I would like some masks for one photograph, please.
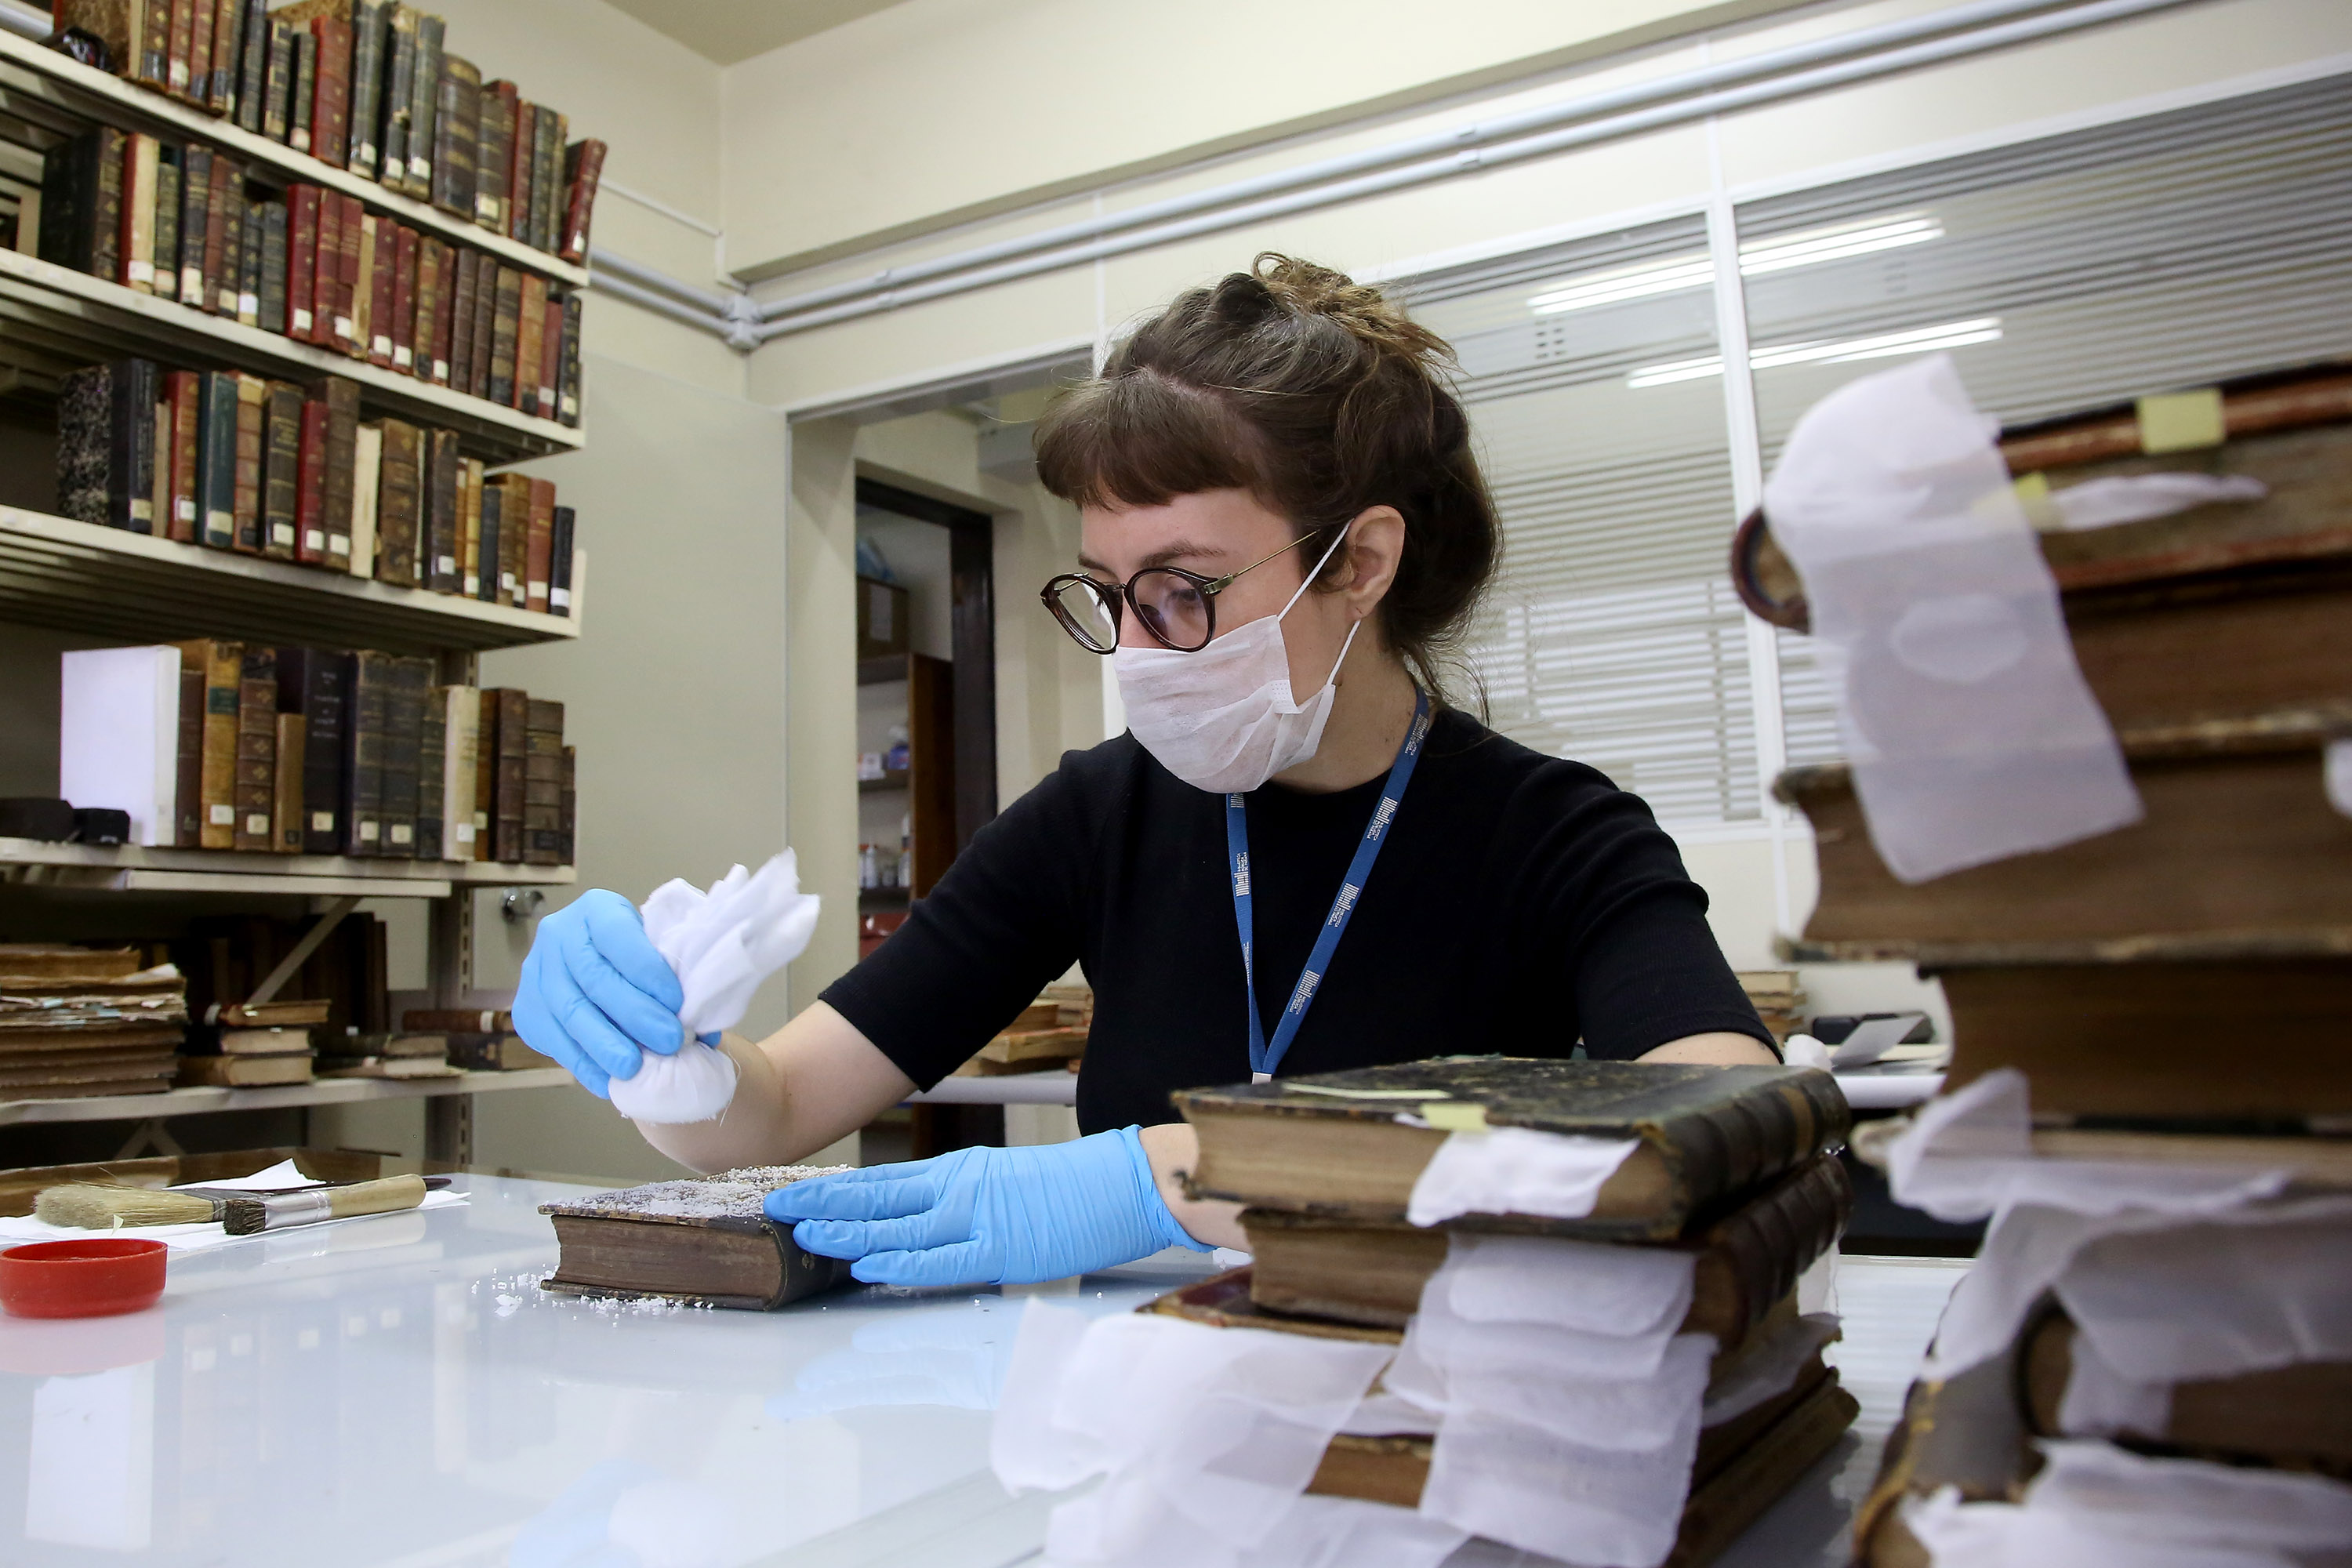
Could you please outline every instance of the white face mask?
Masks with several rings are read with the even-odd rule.
[[[1219,793],[1246,793],[1315,754],[1337,693],[1333,682],[1360,623],[1351,628],[1326,681],[1302,705],[1292,698],[1287,653],[1279,625],[1347,536],[1345,527],[1278,615],[1246,623],[1191,653],[1154,647],[1119,646],[1113,654],[1115,673],[1132,731],[1140,743],[1175,776],[1201,789]]]

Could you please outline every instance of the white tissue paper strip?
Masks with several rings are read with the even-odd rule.
[[[1665,1248],[1631,1247],[1559,1238],[1455,1232],[1449,1235],[1446,1307],[1469,1322],[1519,1322],[1582,1330],[1616,1337],[1673,1332],[1688,1310],[1693,1292],[1694,1256]]]
[[[1589,1215],[1603,1184],[1640,1145],[1640,1140],[1616,1141],[1573,1136],[1512,1127],[1491,1127],[1483,1132],[1451,1132],[1415,1182],[1406,1215],[1412,1225],[1425,1226],[1466,1214],[1517,1214],[1557,1218],[1580,1218]]]
[[[2341,739],[2330,742],[2324,753],[2323,773],[2326,795],[2332,807],[2341,815],[2352,817],[2352,739]]]
[[[1789,1391],[1816,1352],[1842,1337],[1841,1320],[1833,1313],[1809,1313],[1784,1326],[1769,1340],[1745,1353],[1719,1382],[1706,1391],[1702,1408],[1702,1427],[1711,1427],[1733,1419]]]
[[[2298,1555],[2352,1546],[2352,1488],[2315,1475],[2234,1468],[2189,1459],[2145,1458],[2097,1442],[2055,1441],[2042,1445],[2047,1461],[2019,1503],[1961,1501],[1955,1488],[1905,1502],[1903,1519],[1938,1568],[2293,1568]]]
[[[705,892],[678,879],[659,886],[641,908],[647,936],[680,979],[684,1000],[678,1013],[689,1039],[676,1054],[645,1053],[636,1075],[611,1082],[611,1097],[617,1110],[633,1121],[656,1123],[703,1122],[719,1115],[732,1100],[740,1072],[732,1058],[693,1037],[732,1027],[740,1022],[759,984],[804,950],[814,930],[822,900],[799,892],[794,852],[789,849],[769,859],[755,875],[738,865]]]
[[[2245,476],[2215,476],[2187,471],[2104,478],[2051,491],[2048,500],[2063,529],[2069,531],[2091,530],[2167,516],[2206,504],[2226,501],[2248,502],[2265,499],[2269,490],[2263,481]]]
[[[2100,1437],[2131,1434],[2159,1440],[2167,1434],[2170,1420],[2172,1384],[2168,1382],[2141,1383],[2124,1377],[2099,1358],[2095,1346],[2078,1335],[2071,1345],[2069,1374],[2057,1415],[2058,1430],[2070,1436]]]
[[[2053,580],[1995,445],[1996,423],[1976,411],[1947,354],[1855,380],[1814,405],[1797,422],[1764,492],[1774,533],[1800,574],[1837,701],[1840,731],[1874,843],[1893,873],[1906,883],[2108,832],[2138,820],[2143,811],[2110,725],[2078,670]]]

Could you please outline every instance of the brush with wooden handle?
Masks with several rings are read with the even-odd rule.
[[[106,1229],[205,1223],[223,1219],[225,1204],[221,1198],[173,1191],[89,1184],[72,1184],[44,1189],[35,1196],[34,1217],[53,1226],[101,1230]]]
[[[425,1177],[410,1174],[341,1186],[325,1187],[267,1197],[228,1197],[222,1200],[224,1227],[230,1236],[242,1236],[332,1219],[415,1208],[423,1203],[428,1189]]]

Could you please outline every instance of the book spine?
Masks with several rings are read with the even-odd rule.
[[[560,409],[559,388],[562,372],[565,309],[562,297],[551,294],[541,308],[542,317],[534,413],[542,419],[556,420]]]
[[[538,415],[540,402],[539,390],[546,309],[546,281],[533,274],[522,274],[518,283],[516,356],[513,373],[515,393],[513,405],[526,414]]]
[[[399,312],[408,331],[410,356],[403,365],[412,375],[429,382],[432,378],[434,325],[442,287],[444,247],[428,236],[417,237],[413,309]]]
[[[151,469],[151,534],[168,537],[172,510],[171,478],[174,440],[173,408],[159,370],[156,380],[157,400],[151,410],[149,441],[149,462]]]
[[[217,0],[190,0],[190,24],[186,52],[188,74],[184,94],[188,101],[199,107],[208,107],[213,50],[218,7]]]
[[[436,695],[444,716],[445,749],[441,799],[440,858],[465,861],[474,858],[475,824],[475,787],[478,766],[480,694],[471,687],[454,686],[438,689]]]
[[[201,429],[196,479],[199,542],[213,548],[232,549],[236,546],[236,483],[238,394],[237,378],[231,373],[203,372],[199,417]]]
[[[555,615],[569,616],[572,613],[572,561],[576,523],[574,508],[558,506],[553,508],[549,587],[549,610]]]
[[[382,853],[397,858],[414,858],[417,852],[415,838],[424,713],[432,677],[432,661],[423,658],[402,657],[394,658],[386,713],[386,733],[383,773],[383,816],[385,841]]]
[[[419,487],[418,428],[398,420],[383,420],[383,447],[376,520],[378,579],[400,586],[417,587],[417,528]]]
[[[352,6],[352,68],[350,95],[347,168],[371,181],[378,177],[383,74],[384,7],[378,0],[354,0]]]
[[[277,559],[297,559],[300,537],[297,516],[300,502],[302,441],[305,420],[305,403],[300,387],[283,382],[267,383],[267,438],[263,481],[263,554]]]
[[[243,33],[236,116],[241,129],[257,135],[264,132],[271,39],[271,29],[265,0],[247,0],[242,28]]]
[[[202,376],[196,372],[173,371],[167,377],[167,397],[171,409],[172,439],[169,452],[168,511],[168,536],[174,542],[188,543],[198,542],[198,460],[202,437],[201,406]]]
[[[536,163],[533,184],[533,247],[553,255],[559,247],[563,213],[562,163],[567,137],[567,117],[543,107],[535,129]]]
[[[498,604],[522,608],[526,599],[525,574],[531,507],[530,482],[527,477],[512,474],[499,475],[499,482],[501,491]]]
[[[310,184],[292,184],[288,189],[288,238],[283,322],[278,330],[299,341],[315,342],[313,300],[320,237],[320,189]]]
[[[496,233],[504,233],[508,203],[516,95],[515,84],[502,80],[485,85],[481,91],[477,157],[477,179],[474,219],[477,225]]]
[[[405,184],[409,146],[409,129],[415,57],[417,12],[404,4],[388,7],[385,78],[383,94],[380,183],[397,189]]]
[[[293,59],[289,100],[289,144],[298,151],[309,153],[313,145],[311,123],[315,102],[318,54],[318,38],[306,27],[294,32],[291,38]]]
[[[503,603],[500,594],[502,486],[498,479],[486,477],[480,488],[477,552],[477,598],[482,602]]]
[[[494,859],[493,820],[498,757],[497,730],[499,707],[499,693],[493,689],[478,689],[473,693],[476,702],[474,782],[471,799],[473,829],[470,858],[480,863]]]
[[[525,608],[544,614],[549,608],[550,567],[551,559],[555,486],[551,481],[534,479],[528,480],[530,510],[526,548]]]
[[[369,578],[375,574],[378,554],[376,522],[380,496],[383,430],[380,423],[360,426],[354,433],[352,526],[347,570],[352,574]]]
[[[348,152],[348,115],[352,59],[352,29],[348,16],[314,17],[310,26],[318,43],[316,99],[312,117],[311,154],[334,166],[344,166]]]
[[[221,314],[222,284],[233,269],[234,255],[230,229],[232,203],[242,182],[236,163],[217,153],[210,159],[204,206],[202,251],[203,266],[195,305],[208,313]],[[233,314],[233,279],[230,284]]]
[[[246,216],[247,204],[242,193],[243,184],[238,172],[226,159],[215,159],[216,179],[226,170],[228,175],[219,195],[222,241],[218,273],[210,275],[214,285],[213,313],[232,321],[239,319],[242,303],[241,294],[247,261]]]
[[[508,237],[528,242],[532,195],[530,188],[532,165],[540,110],[536,104],[518,99],[509,165]]]
[[[356,196],[337,194],[340,214],[334,345],[352,357],[365,358],[367,346],[358,318],[364,308],[360,291],[362,237],[367,231],[363,205]]]
[[[95,428],[79,437],[95,449],[96,521],[127,531],[152,532],[152,453],[154,368],[151,362],[126,359],[108,368],[103,389],[107,401]]]
[[[576,263],[585,262],[593,208],[607,146],[601,140],[588,139],[573,143],[565,153],[566,199],[562,230],[562,259]]]
[[[558,418],[566,426],[578,427],[581,422],[582,382],[580,351],[580,338],[583,303],[582,296],[576,291],[564,295],[562,301],[563,320],[562,338]]]
[[[477,67],[458,56],[446,55],[436,89],[435,163],[432,200],[436,208],[469,221],[474,216],[479,111],[480,80]]]
[[[403,188],[416,200],[431,200],[434,171],[432,156],[436,132],[436,103],[443,61],[443,47],[446,24],[442,16],[423,12],[418,16],[416,58],[410,100],[409,163]]]
[[[257,327],[260,325],[260,294],[267,204],[260,201],[243,202],[239,220],[239,258],[234,314],[240,325]]]
[[[323,400],[304,400],[299,410],[296,491],[296,558],[305,564],[328,565],[324,476],[327,457],[328,409]]]
[[[304,850],[310,854],[333,855],[343,849],[341,829],[345,760],[345,710],[352,655],[308,649],[301,663],[302,681],[293,699],[299,702],[306,722],[302,784]],[[281,683],[281,703],[289,697]]]
[[[285,202],[270,201],[260,206],[261,234],[257,323],[265,330],[283,334],[288,331],[289,211]]]
[[[388,346],[388,363],[394,371],[410,372],[414,366],[415,310],[418,280],[418,235],[404,226],[392,230],[394,245],[386,315],[375,330]]]
[[[325,447],[322,472],[321,514],[326,535],[322,563],[331,570],[352,572],[358,529],[355,516],[361,483],[358,469],[359,390],[356,384],[343,377],[327,377],[314,389],[325,407]],[[373,555],[365,571],[373,572]]]
[[[481,509],[484,467],[480,459],[462,458],[459,462],[457,534],[457,595],[471,601],[479,599],[479,563]]]
[[[176,775],[174,847],[184,848],[199,848],[205,815],[202,799],[202,778],[205,744],[206,643],[180,644],[182,657]]]
[[[503,689],[494,692],[497,702],[497,728],[494,795],[492,808],[493,858],[504,863],[522,863],[524,857],[524,813],[527,775],[529,698],[520,690]]]
[[[72,372],[61,378],[58,409],[58,511],[75,521],[103,526],[108,521],[108,477],[115,373],[112,366],[98,365]]]
[[[374,857],[383,853],[383,783],[392,656],[363,650],[351,656],[343,711],[346,727],[343,809],[343,854],[356,857]]]
[[[159,145],[152,226],[150,292],[160,298],[177,299],[180,259],[179,238],[182,149],[170,145]]]
[[[343,205],[340,193],[320,188],[317,237],[313,261],[313,317],[310,342],[321,348],[341,349],[348,338],[348,325],[338,326],[339,319],[347,320],[341,291]]]
[[[170,0],[132,0],[141,18],[140,41],[131,68],[134,78],[143,85],[159,89],[170,89],[169,61],[173,6]]]
[[[270,852],[273,847],[273,818],[277,783],[276,735],[277,688],[274,647],[248,645],[243,647],[240,672],[233,847],[242,851]]]
[[[268,414],[268,384],[259,378],[240,374],[236,375],[236,397],[233,505],[234,548],[244,553],[261,554],[264,549],[261,488]]]
[[[470,247],[457,247],[454,267],[454,285],[450,302],[446,384],[460,393],[471,395],[476,391],[470,374],[471,354],[480,254]]]
[[[517,405],[515,376],[521,286],[521,276],[517,270],[501,265],[497,268],[491,351],[486,395],[493,402],[510,408]]]
[[[121,232],[118,247],[119,271],[116,280],[142,293],[152,293],[154,275],[154,223],[157,199],[156,189],[161,145],[156,137],[135,132],[126,139],[121,209]]]
[[[562,863],[561,822],[562,764],[562,704],[531,698],[527,706],[523,861],[528,864],[553,865]]]
[[[173,96],[186,96],[191,83],[194,21],[197,0],[172,0],[168,43],[166,52],[166,87]]]
[[[427,687],[422,707],[417,759],[416,813],[414,825],[415,855],[420,860],[440,860],[443,857],[446,779],[448,705],[446,688]]]
[[[261,133],[271,140],[282,143],[289,142],[290,97],[293,89],[295,58],[293,35],[285,25],[273,19],[268,22],[268,49]]]
[[[243,14],[247,0],[218,0],[213,11],[212,73],[205,90],[205,106],[213,112],[226,118],[234,118],[238,60],[243,30]]]
[[[214,156],[208,149],[190,143],[184,151],[180,178],[180,210],[177,226],[179,268],[176,296],[183,304],[201,309],[205,297],[205,255],[208,209]]]
[[[109,125],[93,131],[95,167],[92,175],[94,196],[87,225],[87,260],[80,269],[93,276],[116,281],[121,275],[121,252],[124,195],[123,183],[129,140],[128,134]]]
[[[280,854],[299,854],[304,843],[304,769],[306,755],[306,727],[304,716],[298,712],[278,712],[275,718],[275,776],[272,806],[272,849]]]
[[[202,811],[199,841],[201,848],[236,848],[237,829],[236,790],[243,648],[233,642],[213,641],[205,644],[205,694],[198,795]]]
[[[576,864],[576,748],[567,745],[562,749],[559,818],[558,864],[568,866]]]
[[[427,483],[425,503],[427,534],[424,575],[426,586],[436,593],[455,594],[457,590],[457,518],[458,437],[455,432],[436,429],[425,433]]]
[[[437,270],[431,330],[429,370],[421,358],[419,374],[427,375],[436,385],[450,385],[452,381],[453,336],[457,317],[456,290],[458,247],[436,241],[434,246]]]
[[[390,365],[389,337],[381,328],[388,324],[390,287],[392,277],[391,220],[365,212],[360,218],[360,236],[354,300],[352,356],[386,368]]]

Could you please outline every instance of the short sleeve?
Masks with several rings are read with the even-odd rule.
[[[1075,802],[1076,792],[1066,763],[978,832],[928,896],[915,902],[907,921],[871,955],[827,986],[821,997],[926,1090],[971,1057],[1079,958],[1087,839]]]

